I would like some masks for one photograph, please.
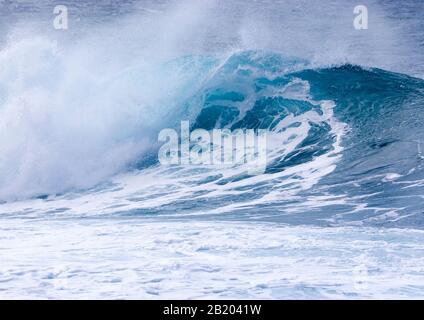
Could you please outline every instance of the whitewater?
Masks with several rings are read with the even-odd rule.
[[[53,9],[57,1],[0,1],[0,299],[63,299],[303,299],[424,298],[424,112],[424,43],[423,2],[380,0],[368,1],[369,30],[356,30],[353,25],[355,1],[252,1],[102,1],[91,3],[69,0],[69,30],[53,29]],[[157,160],[161,144],[157,137],[162,129],[179,129],[183,121],[190,122],[190,129],[267,130],[267,169],[252,175],[247,164],[213,165],[191,164],[164,165]]]

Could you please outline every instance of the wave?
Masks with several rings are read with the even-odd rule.
[[[0,73],[0,200],[20,200],[37,197],[46,200],[31,200],[32,212],[73,212],[84,215],[107,214],[213,215],[219,214],[231,219],[248,218],[319,224],[374,224],[421,227],[423,171],[421,155],[423,130],[421,108],[424,102],[424,80],[378,69],[347,65],[318,68],[303,59],[287,57],[279,53],[261,50],[239,51],[222,56],[188,55],[156,63],[143,63],[113,72],[96,72],[89,75],[80,64],[80,53],[72,55],[60,52],[55,45],[41,38],[15,44],[0,52],[0,64],[4,67]],[[269,129],[267,148],[267,170],[261,175],[250,176],[245,166],[162,166],[157,163],[157,133],[164,128],[177,128],[182,120],[190,120],[193,129]],[[2,206],[5,212],[16,210],[16,205]]]

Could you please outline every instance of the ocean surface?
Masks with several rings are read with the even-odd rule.
[[[368,30],[356,30],[353,23],[356,1],[241,1],[237,0],[175,1],[23,1],[0,0],[0,299],[139,299],[307,299],[424,298],[424,1],[365,0],[369,15]],[[168,128],[179,130],[181,121],[190,121],[191,129],[268,130],[266,171],[251,175],[245,165],[163,165],[158,161],[159,131]],[[55,29],[53,8],[59,4],[68,6],[68,29]]]

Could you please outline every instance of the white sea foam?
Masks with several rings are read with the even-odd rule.
[[[94,298],[98,299],[119,298],[171,299],[230,298],[281,298],[316,298],[320,299],[337,298],[422,298],[424,293],[423,267],[424,263],[424,235],[422,231],[342,228],[291,227],[273,224],[229,222],[183,222],[160,220],[116,219],[57,219],[25,221],[19,219],[3,220],[0,227],[1,241],[0,260],[0,298],[6,299],[19,298]]]

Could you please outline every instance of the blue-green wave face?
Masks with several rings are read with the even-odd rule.
[[[335,171],[321,182],[323,188],[329,192],[337,194],[349,200],[343,205],[328,209],[332,216],[331,220],[348,222],[395,226],[422,226],[422,200],[423,156],[424,118],[422,110],[424,103],[424,81],[401,74],[393,73],[378,69],[366,69],[356,66],[346,65],[341,67],[318,70],[306,70],[295,74],[310,83],[312,96],[316,99],[330,99],[335,102],[334,115],[348,126],[349,130],[343,138],[344,149],[342,158]],[[363,204],[361,210],[351,211],[349,210],[359,202]],[[334,211],[340,213],[334,216]]]
[[[256,129],[265,129],[269,131],[267,169],[261,177],[252,177],[242,170],[232,171],[216,169],[189,181],[200,189],[201,198],[186,199],[181,202],[185,211],[210,210],[231,202],[232,206],[227,213],[234,218],[240,215],[297,223],[330,224],[353,224],[421,227],[422,196],[423,163],[422,148],[424,129],[421,109],[424,104],[424,81],[404,75],[371,68],[367,69],[352,65],[344,65],[326,68],[313,68],[304,60],[285,57],[277,53],[252,51],[233,54],[222,63],[211,64],[211,70],[200,89],[185,103],[185,110],[191,110],[180,117],[186,119],[190,113],[193,129]],[[175,209],[175,203],[161,205],[156,212]],[[225,186],[225,192],[218,192],[221,186]],[[209,192],[216,195],[208,197]]]

